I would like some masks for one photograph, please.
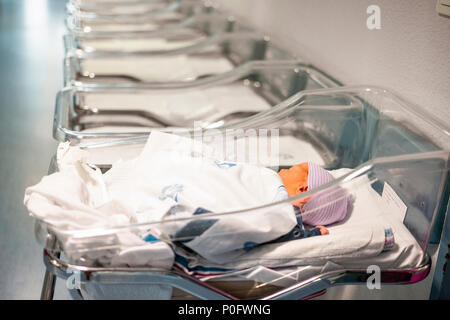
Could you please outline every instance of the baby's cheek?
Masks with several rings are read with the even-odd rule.
[[[291,187],[286,187],[286,190],[290,198],[291,197],[292,197],[298,194],[299,194],[298,189],[298,187],[297,186],[293,186]]]

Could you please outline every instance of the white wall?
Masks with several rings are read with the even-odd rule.
[[[436,0],[217,0],[222,6],[231,10],[239,17],[243,17],[251,24],[280,40],[284,44],[290,44],[292,50],[348,85],[367,84],[384,86],[398,93],[408,100],[415,103],[433,113],[443,121],[450,122],[450,18],[439,16],[435,10]],[[366,25],[367,14],[365,9],[373,3],[381,8],[381,30],[369,30]]]
[[[369,84],[386,87],[398,93],[408,100],[426,109],[446,123],[450,123],[450,18],[439,16],[435,10],[436,0],[216,0],[220,4],[259,29],[274,37],[304,58],[338,79],[347,85]],[[322,299],[427,299],[430,293],[432,274],[426,280],[411,286],[386,286],[381,290],[369,291],[363,286],[350,286],[331,288]],[[366,25],[368,5],[377,4],[381,10],[381,30],[369,30]],[[430,253],[435,261],[436,249]]]

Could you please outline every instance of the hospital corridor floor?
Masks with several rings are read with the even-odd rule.
[[[62,85],[62,69],[63,49],[62,36],[64,32],[65,0],[0,0],[0,188],[0,299],[39,299],[44,273],[44,267],[42,261],[42,249],[35,240],[33,219],[30,218],[23,204],[24,188],[39,181],[47,172],[50,161],[57,143],[52,139],[52,120],[55,95]],[[57,282],[56,299],[64,299],[68,296]]]

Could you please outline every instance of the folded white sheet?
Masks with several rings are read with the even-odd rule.
[[[87,59],[83,60],[81,73],[89,75],[124,75],[136,78],[142,81],[156,82],[173,81],[184,81],[196,79],[201,76],[213,75],[223,73],[230,71],[234,68],[232,63],[224,57],[197,57],[185,55],[174,55],[172,56],[155,56],[143,57],[137,56],[121,58],[105,58],[107,57]]]

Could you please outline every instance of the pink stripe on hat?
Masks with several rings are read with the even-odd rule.
[[[303,205],[302,212],[302,219],[304,223],[314,226],[321,225],[328,225],[343,220],[347,214],[347,208],[350,197],[345,190],[337,186],[333,186],[314,195]],[[312,163],[308,162],[308,190],[312,190],[322,185],[330,182],[334,180],[333,176],[326,170]]]

